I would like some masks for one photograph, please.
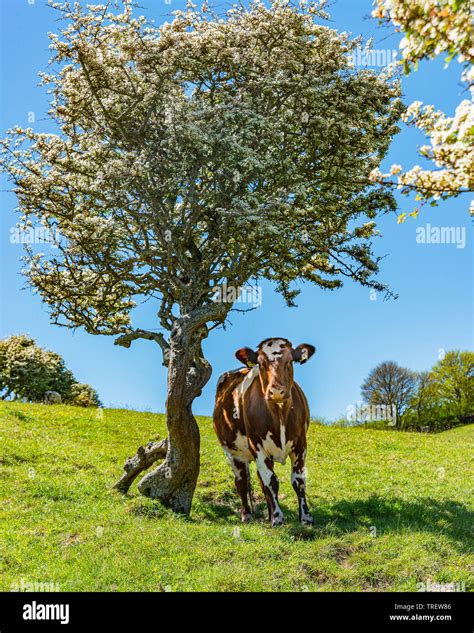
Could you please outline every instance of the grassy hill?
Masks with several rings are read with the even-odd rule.
[[[126,497],[110,489],[121,472],[125,458],[135,452],[138,445],[165,433],[164,416],[121,410],[86,410],[72,407],[0,403],[0,590],[9,590],[14,582],[59,583],[61,591],[178,591],[201,590],[235,591],[268,590],[311,591],[315,590],[366,591],[416,590],[418,582],[465,582],[467,591],[474,588],[472,572],[473,474],[472,464],[474,427],[462,427],[437,435],[413,434],[311,425],[309,433],[308,497],[316,528],[301,528],[297,522],[296,499],[290,484],[290,466],[277,465],[286,526],[272,530],[264,518],[263,498],[258,490],[258,519],[242,527],[237,514],[238,504],[232,476],[208,418],[199,418],[202,435],[202,468],[191,518],[176,517],[159,504],[140,496],[135,485]],[[253,469],[254,489],[258,483]]]

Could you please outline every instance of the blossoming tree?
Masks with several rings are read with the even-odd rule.
[[[211,376],[211,368],[200,347],[210,330],[224,323],[232,304],[215,300],[219,287],[238,287],[255,278],[271,279],[290,305],[294,301],[294,282],[302,278],[329,290],[341,286],[344,276],[383,291],[387,288],[374,278],[379,261],[371,252],[377,214],[396,209],[393,199],[385,187],[368,183],[368,175],[385,156],[402,109],[397,84],[371,71],[351,68],[348,55],[360,43],[319,23],[323,17],[317,6],[297,6],[278,0],[269,7],[254,1],[246,8],[233,8],[222,16],[212,14],[206,6],[176,12],[173,20],[158,27],[136,14],[129,0],[115,13],[106,5],[55,4],[67,23],[59,35],[51,35],[53,71],[42,76],[53,92],[50,115],[57,128],[50,134],[38,133],[31,129],[13,128],[3,145],[3,165],[13,180],[24,224],[49,226],[57,247],[49,253],[26,252],[26,276],[48,306],[54,323],[70,328],[84,328],[88,333],[114,335],[116,344],[128,347],[139,338],[159,344],[168,373],[166,416],[168,439],[139,449],[116,486],[125,491],[136,475],[162,456],[163,462],[139,481],[139,490],[180,512],[189,513],[199,470],[199,433],[191,405]],[[136,323],[135,304],[146,300],[156,303],[157,326],[147,329]]]
[[[432,105],[424,106],[419,100],[409,106],[403,116],[404,120],[414,125],[427,135],[430,143],[420,148],[420,155],[433,161],[435,169],[424,169],[417,165],[405,172],[400,165],[393,165],[389,174],[382,174],[378,169],[373,171],[372,178],[377,182],[393,183],[390,176],[397,175],[396,185],[405,196],[416,191],[416,199],[424,204],[428,202],[435,206],[438,200],[474,191],[474,105],[471,98],[460,101],[453,118],[435,109]],[[383,22],[392,24],[406,34],[401,43],[402,59],[406,74],[418,66],[419,61],[433,58],[445,53],[447,63],[454,58],[464,65],[462,80],[466,89],[472,90],[474,75],[474,43],[472,23],[472,4],[470,0],[376,0],[373,15]],[[407,218],[405,212],[398,217],[400,222]],[[417,216],[420,208],[416,208],[410,215]],[[469,209],[474,216],[474,200]]]

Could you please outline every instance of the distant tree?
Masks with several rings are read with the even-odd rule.
[[[97,392],[88,384],[76,383],[72,385],[67,401],[68,404],[86,407],[101,407],[102,405]]]
[[[440,414],[440,404],[436,394],[435,383],[431,374],[429,371],[415,372],[415,381],[414,390],[404,417],[404,428],[415,430],[420,430],[423,426],[428,426],[431,430],[438,425],[438,421]]]
[[[416,382],[415,389],[414,404],[419,424],[422,424],[423,420],[427,418],[428,412],[432,410],[435,405],[434,398],[435,385],[430,372],[424,371],[416,373]]]
[[[59,393],[63,402],[79,406],[92,407],[101,406],[100,399],[96,391],[89,385],[78,383],[60,355],[54,352],[42,348],[37,345],[33,338],[26,335],[13,335],[0,341],[0,399],[22,399],[32,402],[43,402],[45,393],[49,391]]]
[[[419,430],[425,427],[432,431],[438,431],[474,421],[474,353],[467,351],[449,351],[430,371],[414,372],[398,367],[395,363],[383,363],[373,370],[362,387],[363,394],[367,401],[373,404],[385,403],[398,405],[398,428],[409,430]]]
[[[387,361],[380,364],[373,369],[365,380],[361,387],[361,393],[367,404],[374,405],[381,405],[393,409],[396,417],[396,428],[401,429],[403,416],[408,407],[415,392],[416,381],[416,377],[415,373],[408,369],[399,366],[396,362],[391,361]]]
[[[117,344],[128,347],[139,338],[158,343],[168,370],[167,397],[168,448],[165,461],[138,483],[141,494],[157,498],[177,512],[189,513],[199,471],[199,431],[191,406],[211,376],[211,369],[201,346],[209,331],[225,323],[233,303],[216,301],[216,292],[225,286],[237,289],[254,278],[270,279],[291,305],[297,292],[293,283],[304,278],[328,290],[340,287],[345,276],[385,292],[386,288],[374,279],[379,260],[372,253],[372,238],[377,234],[375,217],[397,208],[391,192],[367,179],[388,151],[402,108],[398,83],[389,75],[352,67],[349,57],[361,42],[317,22],[325,17],[318,4],[276,0],[269,6],[257,1],[231,8],[223,15],[214,15],[206,4],[196,11],[191,3],[159,28],[134,12],[132,2],[124,0],[120,14],[109,10],[111,5],[85,5],[79,2],[55,2],[67,24],[60,34],[51,35],[52,71],[42,77],[53,95],[50,112],[57,133],[39,133],[31,129],[14,128],[3,145],[2,164],[12,178],[25,225],[49,226],[56,248],[50,254],[28,252],[26,274],[49,308],[55,324],[113,336]],[[144,326],[132,322],[133,307],[143,301],[155,302],[157,319]]]
[[[46,391],[56,391],[62,396],[63,400],[67,398],[74,381],[73,373],[67,369],[61,356],[53,352],[39,347],[32,338],[25,335],[16,335],[0,341],[0,394],[3,399],[11,397],[18,399],[24,399],[28,401],[42,402]]]
[[[474,414],[474,352],[454,350],[446,353],[444,357],[434,366],[430,373],[430,378],[434,388],[434,395],[445,410],[448,416],[456,418],[457,422],[471,421]]]

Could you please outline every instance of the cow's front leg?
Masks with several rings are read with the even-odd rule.
[[[241,501],[241,507],[240,511],[242,522],[246,523],[251,520],[251,509],[249,504],[250,494],[250,473],[248,464],[237,459],[229,453],[226,453],[227,458],[231,466],[234,476],[235,485]]]
[[[304,464],[304,452],[299,453],[292,453],[290,456],[292,464],[292,471],[291,480],[293,488],[295,491],[298,499],[299,509],[299,519],[302,524],[307,524],[312,525],[314,522],[313,518],[310,513],[306,499],[306,470]]]
[[[269,518],[273,526],[281,525],[284,521],[284,516],[278,504],[278,499],[279,481],[273,470],[273,460],[267,457],[262,450],[257,452],[256,459],[257,469],[260,482],[267,504],[269,512]]]

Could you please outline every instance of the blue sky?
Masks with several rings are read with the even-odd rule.
[[[376,254],[386,256],[382,263],[380,277],[400,296],[396,301],[370,296],[369,290],[348,282],[340,291],[328,292],[305,283],[295,308],[287,308],[270,284],[262,285],[262,307],[245,314],[233,313],[227,329],[214,331],[205,343],[205,352],[214,369],[213,376],[193,408],[196,414],[211,414],[216,382],[220,373],[238,365],[233,353],[241,346],[257,346],[259,341],[270,336],[286,337],[296,345],[303,342],[313,343],[318,352],[306,365],[296,367],[296,377],[306,392],[313,416],[332,418],[346,414],[347,407],[360,401],[360,385],[370,369],[383,360],[392,360],[416,370],[428,369],[437,361],[443,349],[473,349],[473,290],[472,221],[467,213],[468,197],[463,196],[423,211],[417,219],[398,226],[395,215],[382,218],[378,224],[383,236],[375,242]],[[16,224],[15,197],[6,191],[8,184],[2,177],[0,200],[0,337],[18,333],[29,333],[43,346],[60,353],[79,380],[94,385],[106,406],[121,406],[141,410],[164,411],[166,377],[157,345],[139,340],[128,350],[114,346],[112,338],[92,336],[82,331],[72,332],[50,324],[48,315],[39,298],[26,288],[20,273],[21,246],[10,242],[10,229]],[[0,135],[15,124],[48,130],[46,92],[38,84],[37,71],[45,70],[49,56],[47,33],[58,29],[55,12],[47,7],[45,0],[1,0],[1,92]],[[446,71],[442,60],[421,64],[419,70],[403,80],[404,99],[407,104],[416,99],[436,106],[451,114],[464,94],[459,82],[460,66],[454,61]],[[338,0],[330,5],[331,27],[357,35],[374,36],[374,48],[391,51],[398,48],[400,36],[380,27],[370,18],[371,0]],[[396,163],[408,166],[417,163],[416,147],[423,143],[423,136],[405,126],[395,140],[385,166]],[[465,230],[466,245],[417,243],[416,230],[429,224],[433,227],[454,227]],[[161,0],[142,0],[145,13],[160,23],[174,10],[183,7],[183,3],[172,0],[170,5]],[[139,311],[137,326],[157,328],[153,312],[145,307]],[[400,198],[400,212],[413,210],[415,202]],[[34,113],[35,124],[28,123],[29,113]]]

